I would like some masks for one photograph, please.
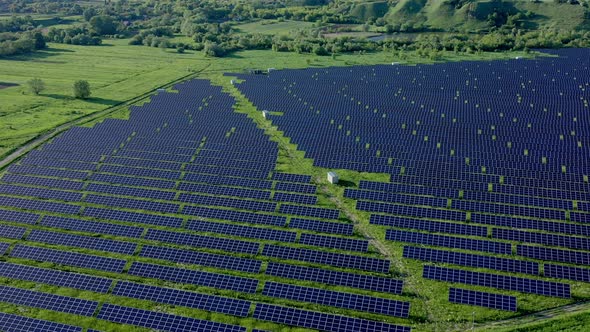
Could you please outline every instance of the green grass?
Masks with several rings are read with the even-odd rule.
[[[239,32],[246,33],[254,34],[261,33],[259,34],[278,35],[290,35],[295,33],[299,30],[303,30],[311,28],[314,24],[310,22],[294,21],[261,20],[261,21],[235,25],[233,28]]]

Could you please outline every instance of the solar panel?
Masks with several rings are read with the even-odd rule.
[[[361,180],[359,184],[359,188],[362,189],[379,191],[388,192],[404,192],[419,195],[426,195],[440,197],[454,198],[458,198],[459,190],[455,189],[447,188],[438,188],[407,184],[397,183],[388,183],[365,181],[367,180]]]
[[[590,270],[588,269],[576,267],[556,265],[550,264],[544,264],[544,276],[548,277],[580,281],[586,282],[590,282]]]
[[[302,204],[315,205],[317,202],[317,196],[298,194],[288,193],[276,192],[273,197],[273,200],[281,202],[289,202],[293,203]]]
[[[522,245],[517,245],[517,255],[541,260],[555,261],[562,262],[578,264],[583,265],[590,265],[590,253],[586,252],[582,252],[576,251],[548,248],[539,247]]]
[[[192,318],[164,313],[144,310],[105,303],[98,314],[98,318],[112,322],[123,324],[127,324],[160,330],[173,331],[212,331],[235,332],[246,332],[246,328],[237,326]]]
[[[9,183],[13,183],[26,184],[44,187],[65,189],[70,190],[81,190],[84,184],[83,182],[79,181],[74,181],[57,179],[45,178],[33,176],[29,176],[9,174],[5,174],[2,178],[2,181]]]
[[[128,274],[132,275],[161,280],[165,280],[180,283],[198,285],[221,289],[225,289],[247,293],[255,293],[258,285],[258,280],[240,277],[199,271],[158,265],[138,262],[134,262],[128,272]]]
[[[250,254],[257,254],[260,246],[259,243],[223,238],[213,237],[183,233],[150,229],[149,230],[144,239],[159,241],[169,243],[185,245],[189,245],[193,247],[198,247],[223,250],[225,251]]]
[[[300,238],[299,243],[314,246],[346,250],[351,251],[368,252],[369,241],[365,240],[352,239],[335,237],[331,236],[319,235],[303,233]]]
[[[0,225],[0,237],[15,239],[21,239],[24,234],[27,230],[27,228],[4,225]]]
[[[309,183],[311,182],[312,177],[309,175],[294,174],[286,173],[273,173],[272,179],[275,180],[287,182]]]
[[[333,266],[360,269],[366,271],[383,272],[385,273],[389,271],[390,261],[383,259],[335,253],[306,249],[284,247],[265,243],[262,255],[279,258],[292,260],[296,260]]]
[[[305,310],[285,307],[261,303],[257,303],[253,318],[281,324],[325,331],[341,332],[352,331],[363,331],[368,332],[372,331],[391,332],[410,332],[410,327],[396,325],[380,322],[348,317]]]
[[[35,229],[25,238],[30,241],[61,245],[75,247],[83,248],[101,251],[112,252],[121,254],[132,255],[138,244],[112,240],[92,237],[54,232],[39,230]]]
[[[0,206],[6,206],[18,208],[22,209],[35,210],[47,211],[51,212],[69,214],[76,214],[80,211],[80,206],[62,203],[57,203],[51,202],[17,198],[0,196]]]
[[[174,200],[176,193],[172,191],[168,191],[149,189],[142,189],[124,186],[117,186],[101,184],[91,183],[85,189],[86,191],[126,196],[133,196],[141,198],[146,198],[164,200]]]
[[[277,182],[274,189],[277,191],[293,192],[309,194],[315,194],[317,189],[315,185],[307,184],[294,183],[284,182]]]
[[[0,313],[0,329],[5,331],[16,332],[42,331],[53,332],[82,332],[82,328],[74,326],[37,319],[4,313]]]
[[[501,271],[514,272],[537,275],[539,274],[539,264],[534,262],[504,258],[485,256],[455,252],[407,246],[404,246],[403,257],[408,258],[432,262],[447,263],[464,266],[486,268]]]
[[[416,218],[427,218],[444,220],[465,221],[466,219],[466,213],[458,211],[445,210],[411,206],[392,204],[387,204],[375,202],[361,201],[357,201],[356,210],[393,214],[413,217]]]
[[[0,220],[2,220],[19,223],[31,224],[35,224],[39,218],[39,215],[36,214],[23,212],[7,210],[0,209]]]
[[[557,222],[544,221],[533,219],[528,219],[496,215],[488,215],[472,213],[471,216],[471,222],[476,223],[484,224],[507,227],[525,229],[541,230],[549,232],[579,235],[590,236],[590,226],[571,223]]]
[[[98,302],[58,295],[4,286],[0,286],[0,301],[15,304],[21,306],[26,306],[68,313],[85,316],[92,316],[98,307]]]
[[[447,198],[429,197],[418,196],[403,194],[374,191],[361,190],[346,188],[344,193],[344,197],[358,200],[360,199],[365,200],[398,203],[412,205],[417,205],[435,207],[440,207],[444,208],[447,207]],[[374,205],[383,207],[383,210],[394,209],[396,207],[388,208],[387,204]]]
[[[239,188],[205,184],[187,183],[180,183],[178,190],[190,192],[197,192],[218,195],[259,199],[265,200],[270,199],[271,191],[253,189]]]
[[[89,173],[87,172],[68,170],[62,170],[49,168],[39,167],[20,165],[13,165],[8,168],[8,172],[15,174],[23,174],[36,175],[56,177],[60,178],[69,179],[85,179]]]
[[[435,232],[455,234],[487,237],[488,228],[486,227],[476,226],[445,222],[440,222],[390,216],[378,215],[371,215],[370,222],[372,224],[412,229],[429,231],[430,232]]]
[[[282,226],[286,225],[286,218],[278,216],[245,212],[230,210],[208,208],[192,206],[185,206],[183,210],[183,214],[207,218],[225,220],[267,225]]]
[[[509,311],[517,311],[517,304],[516,297],[491,293],[476,291],[454,288],[450,288],[449,295],[449,302],[461,304],[465,304],[490,308]]]
[[[155,202],[151,201],[127,198],[114,197],[90,194],[85,197],[84,201],[88,203],[110,206],[115,207],[119,207],[140,210],[145,210],[163,213],[177,213],[180,207],[180,204]]]
[[[64,201],[69,202],[75,202],[80,201],[82,197],[82,193],[73,192],[41,188],[20,186],[14,185],[4,184],[0,184],[0,193],[10,195],[26,196],[47,199],[51,199]]]
[[[219,175],[209,174],[205,174],[187,173],[182,179],[182,181],[191,182],[224,185],[239,187],[253,188],[260,189],[271,189],[272,185],[271,181],[244,178],[239,175],[236,175],[237,177]],[[221,168],[214,168],[215,172],[219,172]]]
[[[84,254],[37,247],[27,246],[19,244],[11,251],[10,256],[14,257],[31,259],[37,261],[50,262],[64,265],[87,268],[105,271],[121,273],[126,263],[126,260],[97,256]]]
[[[196,204],[211,206],[220,206],[229,207],[247,210],[270,212],[274,212],[276,208],[276,203],[258,201],[242,199],[227,198],[223,197],[192,194],[187,194],[181,193],[178,200],[182,202]]]
[[[263,228],[247,226],[236,225],[223,223],[194,220],[189,220],[186,228],[194,231],[207,232],[231,235],[241,237],[263,239],[284,242],[294,242],[297,236],[297,232],[293,232]]]
[[[403,282],[399,280],[383,277],[350,273],[346,272],[334,271],[316,268],[292,265],[280,263],[269,262],[265,274],[285,278],[317,282],[327,284],[361,289],[372,290],[378,292],[397,294],[401,294],[402,290]]]
[[[133,186],[154,188],[171,189],[176,186],[176,182],[167,180],[147,179],[128,176],[124,176],[114,175],[95,173],[90,176],[88,180],[93,181],[100,182]]]
[[[251,302],[243,300],[228,298],[212,295],[204,294],[176,289],[153,286],[124,281],[117,283],[113,291],[112,295],[122,296],[139,299],[155,301],[155,302],[194,308],[211,312],[216,312],[235,316],[244,317],[248,316],[249,309],[251,305]]]
[[[354,225],[352,224],[347,224],[332,222],[328,222],[312,220],[297,218],[291,218],[289,223],[289,227],[292,228],[310,230],[323,233],[349,235],[353,235]]]
[[[0,262],[0,276],[14,279],[30,281],[58,286],[91,291],[102,293],[106,293],[112,284],[112,280],[104,278],[67,272],[57,271],[49,269],[28,266],[15,264],[4,262]]]
[[[569,236],[540,233],[535,233],[517,230],[494,228],[492,234],[493,238],[529,243],[533,243],[577,249],[590,250],[590,238],[586,238]]]
[[[293,205],[281,204],[279,211],[280,213],[320,218],[329,219],[338,219],[339,214],[339,210],[333,209],[314,207]]]
[[[423,272],[423,277],[429,279],[475,285],[500,289],[517,291],[527,293],[566,298],[570,298],[570,285],[561,283],[550,282],[546,281],[501,275],[452,269],[440,267],[425,265]]]
[[[52,216],[45,216],[41,222],[41,226],[72,230],[91,233],[112,235],[135,238],[139,238],[145,229],[138,227],[121,225],[99,222]]]
[[[342,308],[375,313],[404,318],[408,318],[410,303],[404,302],[350,293],[333,291],[309,287],[305,287],[268,281],[264,284],[263,295],[279,298],[319,304]]]
[[[116,211],[118,210],[100,208],[86,207],[82,214],[85,216],[110,220],[128,222],[161,226],[179,228],[182,224],[182,218],[164,216],[124,211]]]
[[[0,256],[3,256],[8,248],[9,248],[11,244],[2,242],[0,242]]]
[[[241,271],[253,273],[259,273],[262,262],[257,260],[215,254],[205,253],[189,250],[185,250],[172,248],[160,247],[144,245],[140,253],[140,257],[147,257],[181,263],[187,263],[205,266],[210,266],[225,269]]]
[[[393,230],[390,229],[386,231],[386,240],[412,243],[453,248],[486,252],[501,254],[511,254],[511,245],[507,243],[494,242],[485,240],[479,240],[457,237],[438,235],[423,233],[412,232]]]

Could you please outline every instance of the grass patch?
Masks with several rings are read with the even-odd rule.
[[[311,22],[295,21],[262,20],[260,21],[236,25],[232,28],[239,32],[244,33],[256,34],[258,33],[262,34],[275,35],[289,35],[301,30],[312,28],[315,24]]]

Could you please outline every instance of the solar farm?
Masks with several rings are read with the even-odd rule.
[[[590,300],[590,128],[590,49],[570,49],[547,52],[537,58],[414,65],[386,65],[275,70],[265,74],[225,73],[223,87],[215,80],[193,79],[153,95],[149,103],[130,107],[128,119],[106,119],[90,127],[74,127],[7,167],[0,179],[0,331],[29,331],[445,331],[484,327],[485,323]],[[329,184],[324,177],[329,170],[341,174],[340,184]],[[310,168],[291,162],[297,153],[303,155]],[[242,111],[245,103],[257,111]]]

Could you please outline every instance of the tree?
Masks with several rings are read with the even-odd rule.
[[[95,16],[90,19],[90,24],[95,32],[100,35],[112,35],[118,33],[118,25],[112,17],[104,15],[99,16]]]
[[[30,91],[36,95],[39,95],[44,89],[45,91],[45,85],[44,81],[38,78],[33,78],[27,82],[27,84],[29,87]]]
[[[75,98],[84,99],[88,98],[91,94],[90,85],[87,81],[83,80],[79,80],[74,83],[73,87],[74,93]]]

